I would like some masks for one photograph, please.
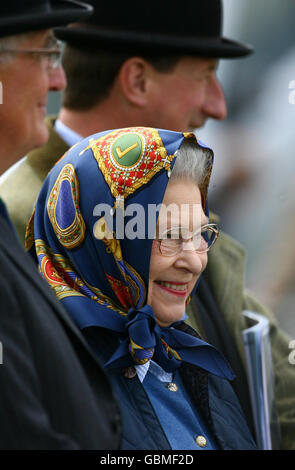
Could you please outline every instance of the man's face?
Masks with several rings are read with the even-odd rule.
[[[148,110],[148,118],[152,126],[177,131],[191,131],[204,125],[205,121],[209,118],[219,119],[225,119],[226,115],[226,105],[224,95],[221,87],[216,77],[217,59],[186,57],[179,61],[172,71],[166,73],[158,72],[153,69],[152,74],[152,92]]]
[[[48,131],[44,121],[46,110],[48,90],[59,90],[65,87],[65,77],[61,68],[50,70],[46,61],[41,55],[25,53],[15,53],[9,61],[0,63],[0,79],[3,91],[3,102],[0,106],[0,133],[1,139],[0,162],[0,174],[19,158],[23,156],[30,150],[46,143],[48,136]],[[17,44],[16,49],[47,48],[52,40],[52,33],[50,29],[29,34],[24,40]]]

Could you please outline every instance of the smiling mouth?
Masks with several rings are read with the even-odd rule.
[[[179,296],[186,296],[188,288],[188,284],[186,283],[175,283],[156,280],[158,281],[154,281],[160,288],[172,294]]]

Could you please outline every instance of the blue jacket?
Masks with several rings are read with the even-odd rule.
[[[181,376],[187,390],[195,402],[198,410],[207,423],[212,434],[221,450],[255,450],[256,446],[247,425],[240,405],[230,383],[226,380],[213,375],[196,366],[183,363],[180,369]],[[125,378],[122,369],[117,369],[107,371],[120,407],[123,427],[121,448],[125,450],[171,450],[170,445],[156,415],[148,396],[137,376],[130,378]],[[91,327],[86,330],[87,338],[100,361],[105,362],[117,346],[117,339],[106,331]],[[198,335],[193,329],[182,322],[181,329],[188,333]]]

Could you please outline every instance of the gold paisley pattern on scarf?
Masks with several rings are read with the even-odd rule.
[[[85,233],[85,225],[79,206],[79,183],[73,164],[66,164],[61,171],[50,193],[47,204],[47,213],[52,226],[60,243],[67,249],[72,249],[78,246],[84,241]]]
[[[51,248],[47,246],[42,240],[35,240],[36,253],[39,261],[39,269],[47,282],[53,290],[58,299],[60,300],[67,297],[76,296],[87,297],[108,308],[124,316],[128,315],[124,311],[107,296],[102,293],[101,290],[91,285],[77,275],[71,261],[60,254],[55,254]]]

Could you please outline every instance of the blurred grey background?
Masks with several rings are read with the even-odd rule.
[[[223,122],[210,121],[203,129],[197,131],[197,136],[213,148],[216,155],[209,202],[211,209],[221,216],[221,227],[244,245],[247,251],[246,284],[259,298],[272,308],[281,327],[295,339],[295,124],[295,0],[224,0],[224,35],[248,42],[255,46],[255,54],[246,59],[220,60],[218,75],[223,86],[228,104],[228,118]],[[60,105],[60,93],[51,93],[48,105],[48,114],[56,113]]]

